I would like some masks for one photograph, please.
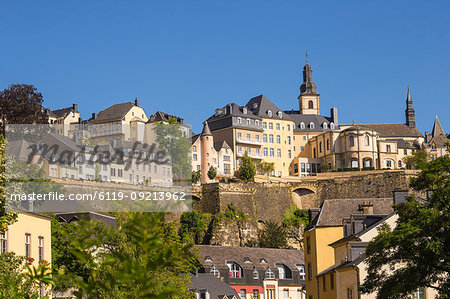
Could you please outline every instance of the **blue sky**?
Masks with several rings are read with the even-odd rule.
[[[314,72],[313,77],[320,94],[321,113],[328,116],[330,107],[338,106],[340,123],[403,123],[407,85],[411,86],[418,129],[431,131],[434,119],[438,115],[445,131],[450,132],[450,107],[450,1],[211,1],[0,1],[2,20],[0,24],[0,90],[12,83],[34,84],[44,96],[46,106],[55,109],[78,103],[83,119],[113,104],[138,98],[148,115],[158,110],[182,116],[198,132],[201,128],[201,122],[213,114],[215,109],[231,102],[243,105],[253,96],[264,94],[282,109],[298,109],[298,95],[306,48]]]

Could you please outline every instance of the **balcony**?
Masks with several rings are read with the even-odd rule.
[[[241,138],[237,138],[237,143],[247,144],[254,145],[261,145],[263,144],[262,141],[254,139],[252,140],[245,139]]]
[[[254,153],[250,153],[249,156],[250,157],[254,159],[263,159],[263,156],[261,155],[262,154],[258,155]],[[238,151],[237,156],[238,157],[243,157],[244,154],[243,153],[239,153]]]

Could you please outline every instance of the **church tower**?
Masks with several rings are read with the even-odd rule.
[[[316,85],[313,81],[312,76],[312,70],[310,65],[308,64],[308,60],[306,60],[306,64],[303,69],[303,82],[300,87],[300,94],[298,98],[299,102],[299,108],[300,114],[311,114],[318,115],[320,114],[319,103],[319,95],[316,91]]]
[[[410,93],[409,86],[408,87],[407,97],[406,104],[405,116],[406,118],[406,124],[408,127],[415,128],[415,112],[413,108],[413,105]]]
[[[207,121],[203,123],[204,125],[203,130],[200,136],[201,150],[201,184],[209,183],[211,181],[207,175],[209,169],[212,165],[213,151],[212,152],[213,146],[213,136],[209,128]]]

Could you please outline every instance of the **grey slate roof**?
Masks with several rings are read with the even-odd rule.
[[[419,132],[417,128],[413,127],[409,127],[405,124],[363,124],[364,126],[369,127],[378,132],[382,138],[393,137],[413,137],[417,138],[419,137],[423,137],[421,133]]]
[[[324,132],[330,130],[330,123],[334,121],[330,117],[326,117],[321,115],[306,114],[302,114],[298,111],[292,110],[283,111],[289,118],[293,120],[295,125],[294,132]],[[328,124],[327,129],[323,129],[322,125],[324,122]],[[303,122],[305,125],[305,129],[301,129],[300,124]],[[310,128],[310,122],[314,123],[314,128]],[[335,126],[335,129],[338,129],[338,126]]]
[[[259,117],[279,119],[283,119],[292,120],[285,113],[272,102],[267,98],[263,95],[259,95],[249,100],[249,101],[246,105],[247,108],[251,111],[257,116]],[[282,113],[282,117],[280,118],[277,114],[280,110]],[[266,113],[270,110],[272,112],[272,116],[271,117]]]
[[[73,112],[77,112],[79,111],[75,110],[73,106],[69,107],[53,110],[49,112],[52,114],[48,114],[57,117],[64,117],[68,115],[69,113]]]
[[[231,151],[231,148],[226,141],[218,141],[213,143],[215,144],[213,145],[216,151],[220,151],[223,148],[230,149]]]
[[[122,119],[135,104],[131,102],[127,102],[125,103],[115,104],[103,110],[98,113],[95,119],[90,118],[89,122],[94,123],[98,123],[114,121],[122,120]]]
[[[306,228],[307,230],[317,227],[338,226],[342,226],[342,222],[343,218],[355,214],[363,214],[363,211],[359,209],[359,206],[368,201],[373,202],[373,214],[389,214],[393,212],[393,198],[363,198],[359,199],[327,199],[321,204],[320,211],[318,214],[310,223]]]
[[[191,282],[189,288],[190,290],[195,291],[203,292],[207,290],[210,294],[210,299],[221,299],[225,296],[230,299],[235,298],[239,298],[237,293],[234,289],[224,282],[218,278],[209,273],[198,273],[196,274],[191,274],[190,276]]]
[[[161,122],[159,121],[167,122],[171,119],[173,119],[178,123],[182,124],[184,123],[184,119],[180,117],[166,113],[161,111],[157,111],[157,112],[151,115],[150,116],[148,121],[149,123],[156,122]]]
[[[7,154],[17,160],[26,161],[27,161],[31,152],[30,144],[24,139],[19,139],[21,140],[12,140],[8,141],[6,151]]]
[[[411,144],[406,141],[403,139],[386,139],[386,141],[393,141],[397,142],[397,146],[398,148],[407,149],[418,149],[419,147],[419,145],[415,143]]]

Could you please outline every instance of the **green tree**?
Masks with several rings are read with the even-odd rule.
[[[1,133],[0,136],[0,231],[6,230],[7,226],[15,222],[17,218],[17,213],[7,212],[6,209],[6,192],[5,188],[6,184],[6,164],[5,166],[6,158],[5,153],[6,147],[6,143],[5,139]]]
[[[246,181],[251,181],[253,180],[256,173],[255,164],[252,158],[249,157],[247,151],[246,151],[241,159],[241,163],[238,172],[238,176],[241,180]]]
[[[194,185],[195,184],[199,182],[201,178],[201,174],[200,170],[196,171],[192,171],[192,174],[191,181]]]
[[[410,155],[403,158],[403,161],[408,169],[414,168],[416,169],[420,169],[426,165],[426,164],[430,159],[430,155],[424,150],[417,150]]]
[[[177,123],[173,118],[167,123],[155,123],[153,129],[156,134],[156,141],[165,152],[169,155],[172,160],[172,170],[175,181],[184,180],[189,180],[192,167],[189,153],[191,145],[190,140],[187,136],[183,136],[181,128],[181,124]]]
[[[183,213],[180,220],[180,226],[179,233],[180,237],[184,240],[193,240],[197,244],[201,243],[208,227],[209,221],[211,215],[207,213],[203,213],[197,210],[193,210],[188,212]]]
[[[286,210],[284,215],[283,224],[287,227],[291,226],[294,227],[301,227],[301,226],[305,227],[309,222],[309,217],[308,210],[303,210],[294,205],[291,205],[289,209]]]
[[[216,171],[214,167],[212,166],[211,166],[208,171],[207,174],[208,178],[211,180],[213,180],[216,176]]]
[[[90,298],[188,298],[192,296],[188,288],[190,281],[188,274],[194,270],[196,257],[192,249],[192,243],[183,244],[173,224],[165,222],[163,213],[117,213],[118,227],[106,226],[100,222],[90,222],[80,224],[75,235],[62,231],[62,236],[70,242],[67,248],[80,264],[86,265],[88,278],[80,276],[80,272],[73,272],[67,267],[63,276],[59,274],[58,279],[72,282],[77,290],[74,294],[79,298],[83,296]]]
[[[265,227],[265,228],[259,235],[259,246],[265,248],[287,248],[287,234],[284,226],[273,221],[267,221]]]
[[[425,287],[435,289],[439,292],[440,298],[450,298],[450,253],[449,249],[450,239],[449,225],[450,221],[450,157],[446,156],[420,165],[422,170],[416,177],[411,179],[411,187],[418,191],[432,191],[432,195],[426,202],[418,201],[411,197],[404,203],[394,206],[399,218],[396,227],[392,229],[386,225],[381,228],[379,234],[369,244],[366,251],[368,267],[368,274],[362,286],[362,292],[377,292],[377,298],[404,298],[418,288]],[[386,269],[392,270],[387,273]]]
[[[274,163],[272,162],[271,162],[260,161],[256,162],[256,168],[259,174],[264,175],[270,175],[275,168],[274,167]]]

